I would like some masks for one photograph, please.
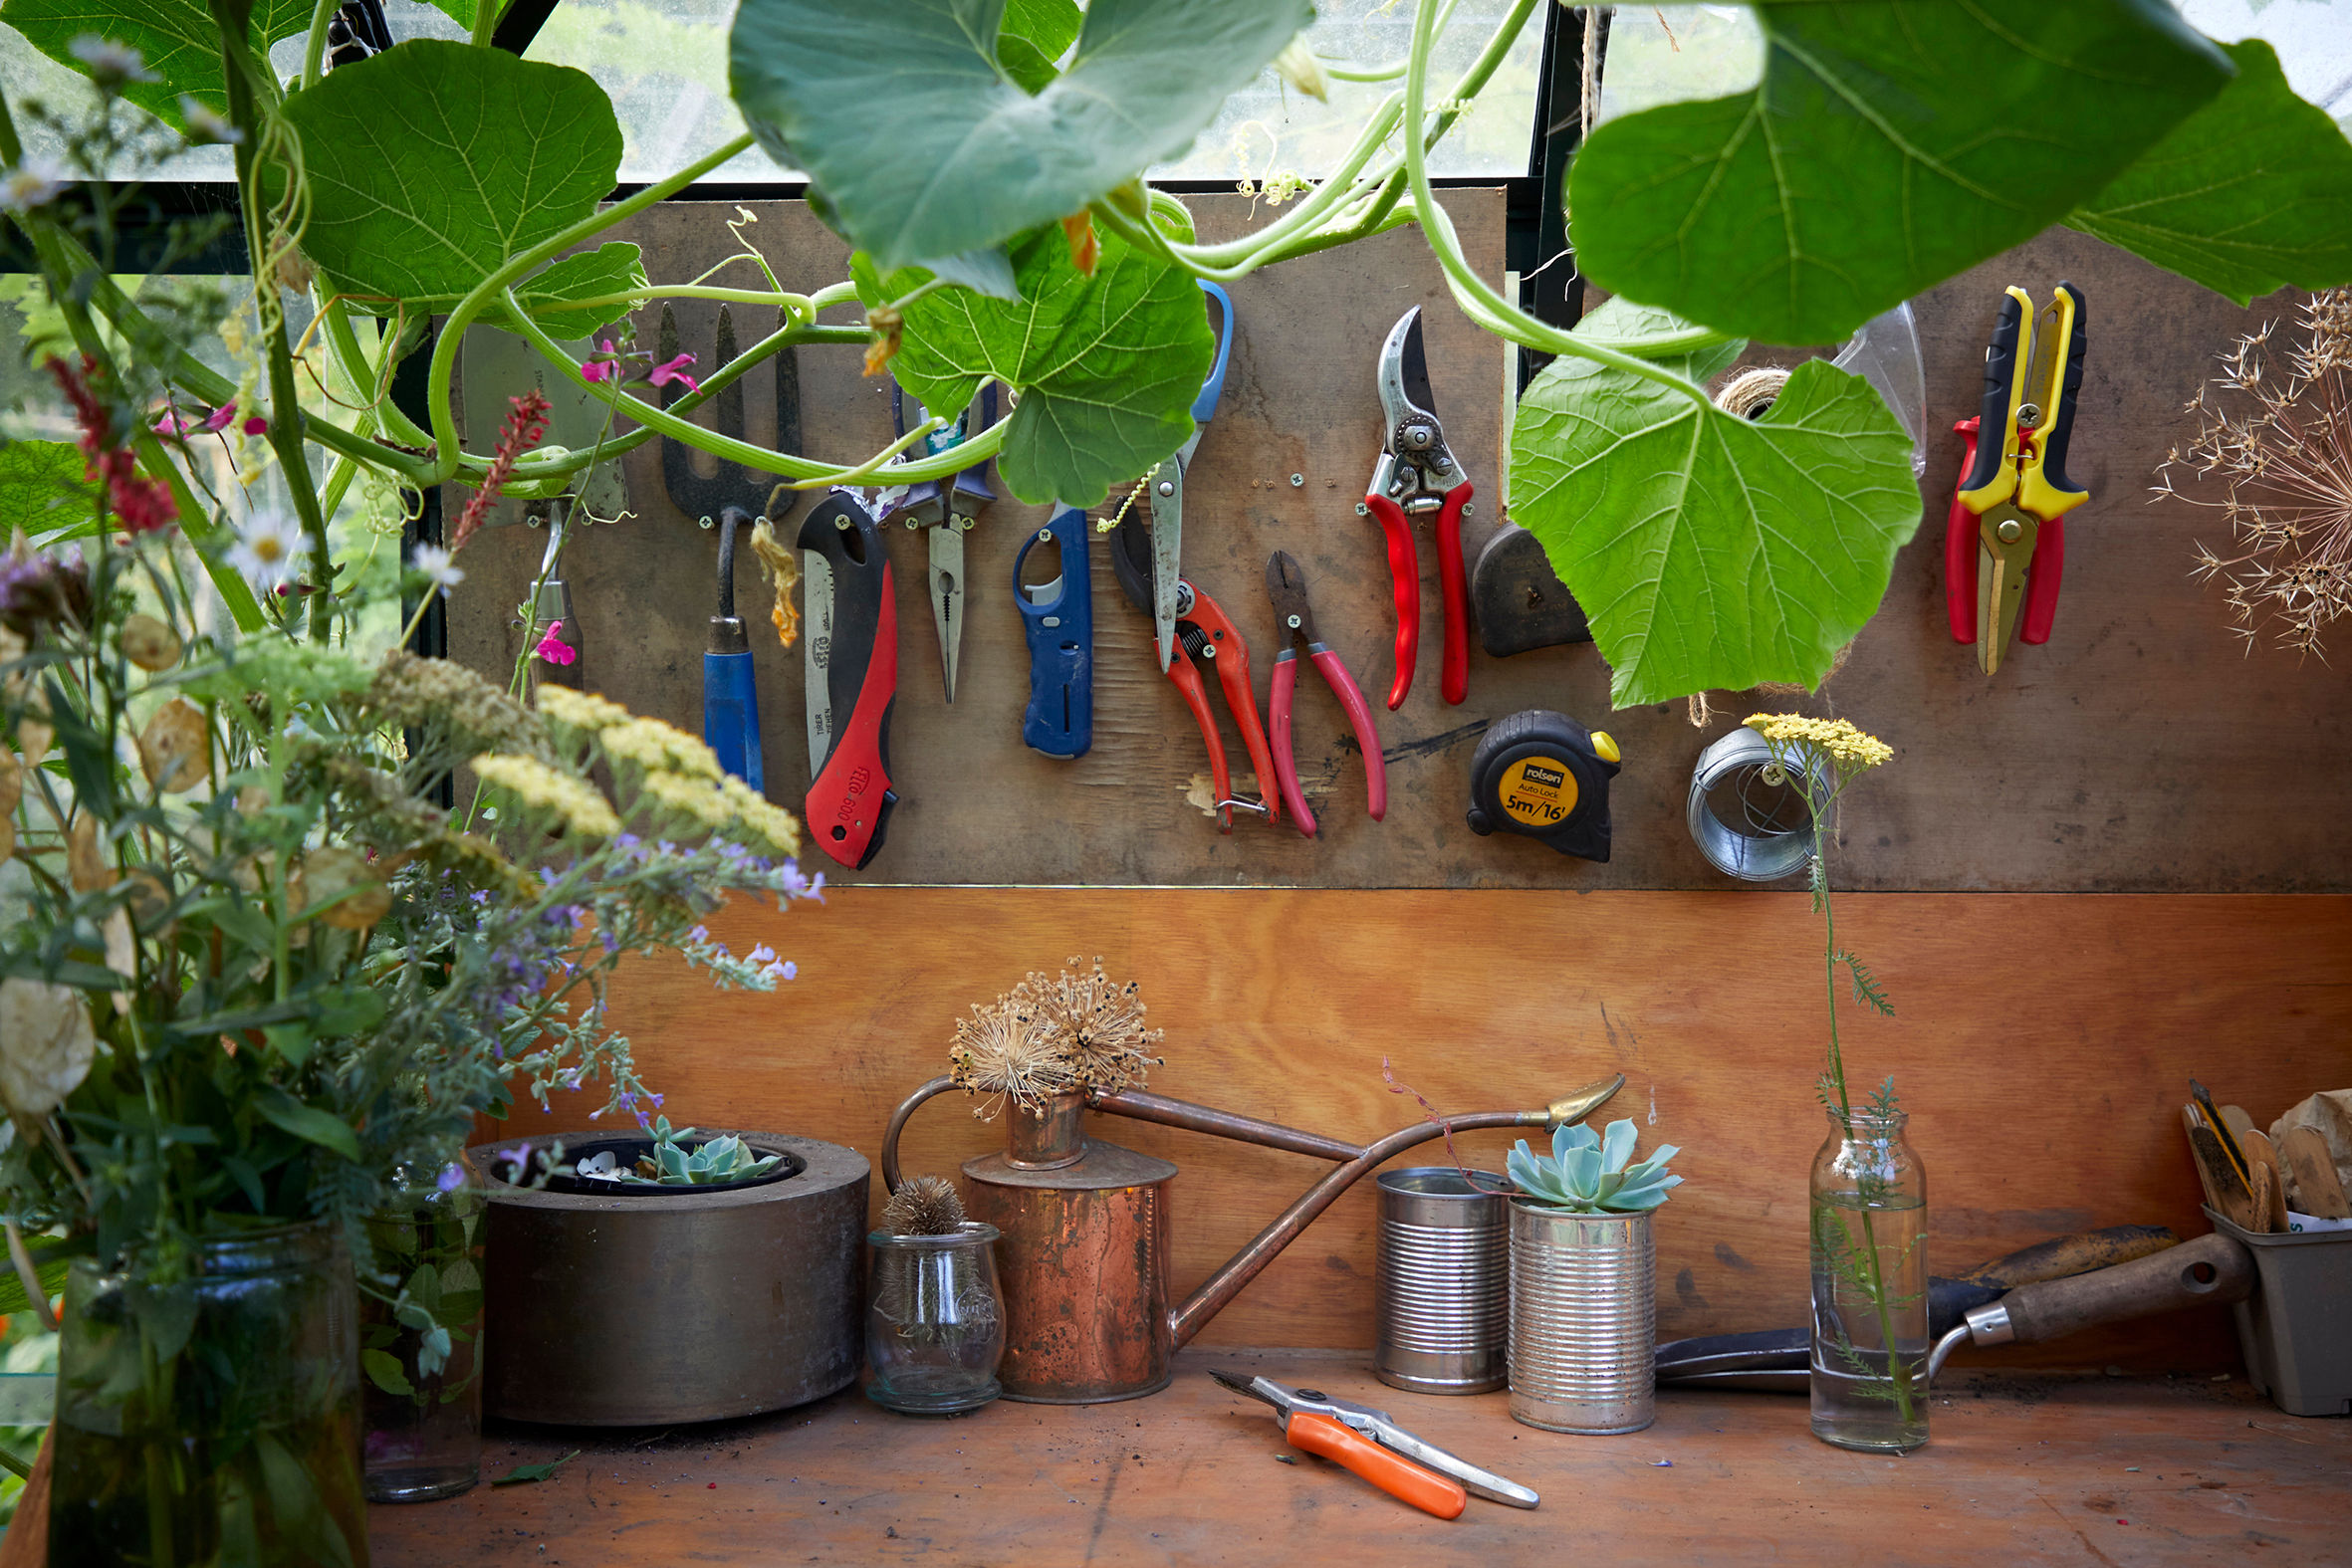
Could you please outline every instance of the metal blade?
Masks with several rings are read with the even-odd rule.
[[[1022,591],[1031,604],[1051,604],[1060,595],[1063,578],[1058,576],[1044,583],[1022,585]]]
[[[1380,1446],[1457,1480],[1471,1493],[1510,1506],[1531,1509],[1539,1505],[1538,1492],[1475,1464],[1408,1432],[1382,1417],[1365,1435],[1372,1437]]]
[[[965,537],[953,515],[942,525],[929,529],[929,591],[941,654],[946,702],[954,703],[960,648],[965,619],[964,580]]]
[[[1181,463],[1171,459],[1159,465],[1151,481],[1152,604],[1160,669],[1165,672],[1172,663],[1179,606],[1177,602],[1180,577],[1183,488],[1183,473]]]
[[[1981,555],[1979,576],[1978,643],[1981,668],[1988,676],[1999,671],[2021,607],[2026,572],[2035,547],[2038,523],[2032,516],[2005,502],[1985,512],[1980,524]]]
[[[1385,419],[1391,433],[1417,413],[1435,422],[1433,399],[1428,382],[1419,307],[1414,307],[1398,321],[1384,342],[1378,365],[1377,384]]]
[[[834,593],[831,567],[827,559],[817,551],[804,551],[803,571],[805,623],[803,629],[805,702],[811,778],[822,773],[835,735],[829,674],[834,617]]]

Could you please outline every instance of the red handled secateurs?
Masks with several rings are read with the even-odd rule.
[[[1301,791],[1292,740],[1292,722],[1298,667],[1296,644],[1302,641],[1309,657],[1347,713],[1364,758],[1367,786],[1367,813],[1374,821],[1383,818],[1386,800],[1385,765],[1377,729],[1365,699],[1337,653],[1325,645],[1315,629],[1302,570],[1290,554],[1277,551],[1269,560],[1266,575],[1268,592],[1276,615],[1281,648],[1272,671],[1271,706],[1273,758],[1282,797],[1302,835],[1315,837],[1317,823]]]
[[[1387,429],[1364,507],[1383,527],[1391,571],[1396,615],[1395,675],[1386,706],[1397,710],[1411,689],[1417,659],[1420,604],[1419,567],[1411,518],[1435,513],[1444,636],[1441,694],[1449,705],[1464,702],[1467,686],[1469,607],[1461,534],[1474,490],[1445,442],[1428,381],[1419,307],[1413,308],[1394,326],[1383,346],[1378,367],[1378,389]]]
[[[2082,292],[2062,281],[2049,306],[2036,314],[2029,294],[2009,287],[1986,355],[1982,414],[1955,426],[1968,443],[1947,522],[1947,590],[1949,623],[1956,642],[1978,644],[1980,666],[1988,676],[1999,671],[2012,632],[2023,644],[2043,644],[2051,633],[2064,560],[2064,514],[2090,498],[2066,476],[2065,464],[2085,356]]]
[[[1233,807],[1263,812],[1271,823],[1280,819],[1280,801],[1267,785],[1277,776],[1255,699],[1247,640],[1218,604],[1187,579],[1178,576],[1173,584],[1174,641],[1166,675],[1179,689],[1198,726],[1209,755],[1216,809],[1221,831],[1231,833]],[[1113,532],[1110,552],[1114,573],[1128,599],[1147,613],[1155,612],[1154,539],[1151,527],[1131,513]],[[1234,797],[1226,753],[1207,696],[1201,662],[1215,670],[1266,796],[1263,802]]]

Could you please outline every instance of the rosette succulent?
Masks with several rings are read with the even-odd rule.
[[[1667,1172],[1667,1162],[1681,1151],[1674,1145],[1659,1145],[1648,1160],[1629,1166],[1638,1139],[1634,1122],[1620,1118],[1599,1135],[1584,1125],[1561,1126],[1553,1134],[1550,1157],[1535,1155],[1526,1140],[1520,1140],[1507,1159],[1507,1172],[1523,1194],[1533,1202],[1577,1213],[1637,1213],[1657,1209],[1684,1178]]]

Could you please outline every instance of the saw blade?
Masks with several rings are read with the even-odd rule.
[[[803,630],[806,722],[812,779],[822,772],[835,737],[829,674],[834,621],[833,577],[830,562],[821,552],[803,551],[803,574],[806,624]]]

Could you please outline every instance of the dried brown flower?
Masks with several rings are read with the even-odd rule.
[[[141,767],[150,784],[161,793],[191,788],[204,782],[210,759],[210,726],[203,711],[183,698],[175,698],[155,712],[136,738]]]
[[[414,766],[439,773],[484,751],[521,755],[550,764],[556,759],[544,723],[534,713],[466,667],[444,659],[420,658],[401,649],[388,653],[367,692],[363,705],[378,722],[421,732],[413,757]]]
[[[883,1227],[895,1235],[946,1235],[955,1233],[965,1222],[965,1212],[952,1182],[937,1175],[918,1175],[905,1182],[886,1202],[881,1215]]]
[[[1046,1040],[1067,1064],[1079,1083],[1091,1090],[1109,1092],[1144,1083],[1147,1069],[1161,1060],[1148,1052],[1165,1032],[1144,1025],[1146,1009],[1135,982],[1114,983],[1096,958],[1088,971],[1076,968],[1087,960],[1072,956],[1059,976],[1032,973],[1011,996],[1012,1003],[1033,1017]]]
[[[2185,452],[2177,448],[2159,468],[2155,494],[2220,511],[2233,530],[2235,554],[2227,557],[2200,544],[2192,573],[2207,580],[2220,579],[2247,653],[2266,629],[2276,646],[2320,654],[2322,631],[2352,606],[2352,291],[2337,289],[2314,295],[2297,310],[2304,341],[2286,354],[2288,373],[2278,377],[2268,362],[2268,341],[2275,323],[2240,338],[2220,358],[2224,368],[2186,407],[2200,422]],[[2175,469],[2191,470],[2198,480],[2221,478],[2221,500],[2188,494],[2177,487]]]
[[[952,1081],[971,1094],[991,1097],[974,1111],[982,1119],[993,1119],[1006,1099],[1032,1114],[1042,1115],[1050,1097],[1081,1086],[1070,1063],[1011,995],[990,1006],[974,1005],[971,1017],[957,1020],[950,1053]]]

